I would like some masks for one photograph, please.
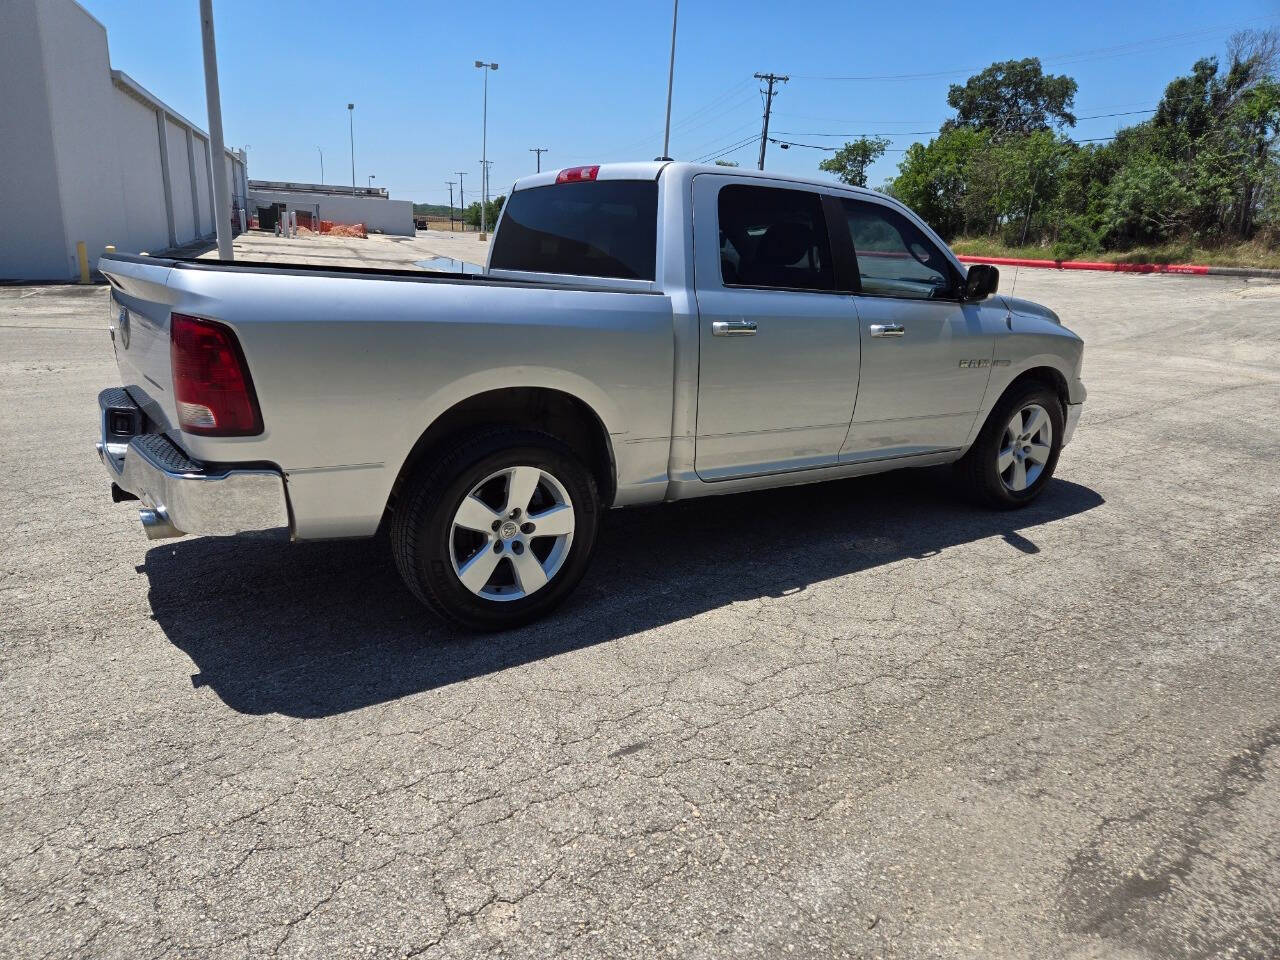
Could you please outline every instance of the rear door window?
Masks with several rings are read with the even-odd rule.
[[[489,266],[493,269],[652,281],[656,277],[657,181],[605,180],[548,185],[513,192],[507,203],[496,235]]]
[[[719,192],[718,203],[722,281],[727,286],[827,291],[835,290],[831,250],[820,195],[809,191],[734,184],[725,187]]]

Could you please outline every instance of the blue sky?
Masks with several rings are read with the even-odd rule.
[[[535,168],[530,147],[549,147],[543,166],[653,158],[661,152],[671,6],[668,0],[461,4],[376,0],[363,4],[325,0],[214,0],[225,132],[228,145],[248,145],[251,178],[318,181],[322,148],[327,182],[351,183],[347,101],[355,101],[355,180],[389,188],[394,198],[446,203],[448,182],[461,170],[469,199],[480,184],[482,76],[475,59],[500,63],[489,75],[488,151],[493,194]],[[871,170],[872,186],[895,172],[901,149],[947,119],[946,88],[995,60],[1039,55],[1049,70],[1078,80],[1077,115],[1109,114],[1155,107],[1166,83],[1204,54],[1219,53],[1233,30],[1280,25],[1276,0],[1042,3],[881,3],[681,0],[671,150],[676,159],[700,159],[759,134],[762,104],[753,72],[790,74],[776,98],[770,135],[811,144],[841,144],[840,134],[878,133],[893,137],[894,149]],[[197,0],[80,0],[107,27],[112,63],[203,127],[206,120]],[[770,145],[766,168],[814,175],[823,152]],[[1082,119],[1072,136],[1102,138],[1147,114]],[[725,157],[754,166],[758,138]]]

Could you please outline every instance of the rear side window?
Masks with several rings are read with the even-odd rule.
[[[606,180],[548,185],[514,192],[507,202],[495,240],[489,266],[496,269],[640,280],[655,280],[657,204],[657,185],[656,181]]]
[[[835,287],[831,252],[820,195],[808,191],[730,184],[720,191],[718,201],[722,279],[725,285],[802,290],[832,291]]]

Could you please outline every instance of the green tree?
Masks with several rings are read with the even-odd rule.
[[[1174,235],[1185,220],[1187,211],[1193,200],[1192,192],[1183,182],[1176,164],[1155,154],[1145,154],[1124,165],[1108,188],[1107,225],[1112,236],[1124,245],[1141,242],[1162,242]]]
[[[491,229],[496,223],[503,207],[505,200],[505,195],[490,199],[486,209],[487,226]],[[464,221],[471,226],[479,227],[481,223],[481,205],[478,200],[467,206],[463,216]]]
[[[958,113],[944,128],[968,127],[989,129],[997,137],[1075,125],[1076,119],[1072,112],[1077,82],[1068,76],[1044,74],[1038,57],[994,63],[962,85],[950,85],[947,102]]]
[[[847,142],[830,157],[820,162],[818,167],[822,171],[834,174],[843,182],[852,186],[865,187],[868,167],[878,159],[883,156],[891,141],[882,137],[861,137],[856,140]]]
[[[1197,58],[1186,75],[1173,78],[1151,119],[1120,130],[1108,143],[1075,144],[1060,129],[1073,123],[1074,80],[1045,75],[1035,59],[998,63],[950,91],[948,100],[958,113],[929,144],[913,144],[905,153],[888,191],[917,210],[942,236],[987,235],[1009,244],[1038,243],[1063,258],[1101,249],[1125,249],[1141,243],[1194,242],[1206,245],[1257,238],[1268,244],[1280,241],[1280,29],[1239,32],[1229,40],[1225,58]]]
[[[889,193],[912,208],[937,232],[948,239],[976,228],[984,232],[990,225],[988,212],[982,199],[975,203],[970,188],[976,160],[988,151],[991,139],[986,131],[970,128],[958,128],[945,131],[927,144],[915,143],[908,148],[899,164],[899,173],[888,185]]]

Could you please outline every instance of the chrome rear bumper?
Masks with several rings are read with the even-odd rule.
[[[126,434],[132,400],[119,388],[103,391],[99,398],[103,434],[95,448],[114,484],[141,500],[140,519],[149,539],[161,539],[186,535],[230,535],[242,532],[290,527],[285,479],[280,471],[269,467],[240,469],[207,467],[191,459],[162,433]],[[136,413],[133,422],[142,425],[141,414]]]

